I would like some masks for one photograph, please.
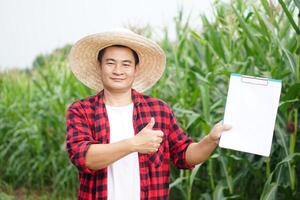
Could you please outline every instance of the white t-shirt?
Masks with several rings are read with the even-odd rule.
[[[140,177],[139,170],[138,153],[134,152],[124,157],[108,166],[108,200],[116,200],[120,199],[125,200],[140,200]],[[134,136],[133,117],[133,103],[125,106],[118,107],[106,105],[105,104],[108,116],[110,129],[110,144],[124,139],[129,138]]]

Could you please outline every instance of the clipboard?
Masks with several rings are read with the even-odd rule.
[[[232,125],[232,129],[221,134],[219,145],[221,147],[259,155],[268,157],[270,155],[273,135],[275,123],[279,102],[282,84],[282,81],[273,79],[249,76],[238,74],[231,74],[230,79],[224,115],[223,123]]]

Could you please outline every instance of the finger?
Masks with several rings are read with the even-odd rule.
[[[152,154],[156,152],[157,151],[159,150],[156,148],[151,148],[148,153],[148,154]]]
[[[214,131],[219,132],[230,130],[232,127],[231,125],[227,124],[223,124],[223,120],[219,122],[215,125],[214,130]]]
[[[227,131],[231,129],[233,127],[231,125],[227,124],[223,124],[223,128],[222,126],[223,131]]]
[[[156,146],[157,150],[160,146],[160,143],[159,142]]]
[[[147,151],[149,152],[147,154],[151,155],[152,154],[155,152],[155,149],[151,149]]]
[[[152,116],[151,119],[149,123],[148,123],[146,127],[150,129],[152,129],[153,128],[155,123],[155,120]]]
[[[156,131],[155,132],[156,136],[161,137],[165,136],[164,135],[164,133],[162,131],[158,130]]]
[[[219,140],[221,136],[222,132],[220,131],[215,131],[217,132],[213,132],[211,135],[211,138],[214,140]]]
[[[158,149],[160,145],[159,143],[157,144],[158,143],[154,144],[153,143],[153,148],[156,149]]]
[[[215,132],[219,133],[223,131],[223,124],[222,126],[221,122],[220,122],[216,124],[213,129],[213,132]]]
[[[160,137],[155,137],[157,138],[152,138],[151,140],[153,144],[160,144],[162,142],[162,138]]]
[[[160,144],[163,140],[162,138],[158,138],[157,142]]]

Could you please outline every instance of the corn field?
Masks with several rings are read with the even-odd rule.
[[[167,65],[165,73],[158,83],[145,94],[159,98],[167,102],[173,109],[183,129],[196,141],[208,134],[214,124],[223,118],[230,73],[236,73],[281,79],[283,84],[270,157],[264,157],[226,149],[217,148],[209,160],[195,167],[193,171],[171,168],[170,199],[203,199],[207,200],[230,199],[300,199],[300,140],[299,136],[300,80],[300,0],[280,0],[276,2],[263,0],[251,1],[234,0],[229,3],[215,1],[213,7],[214,16],[211,21],[205,16],[199,16],[200,30],[191,27],[183,12],[179,11],[174,21],[176,25],[176,40],[171,40],[166,30],[160,43],[167,56]],[[68,68],[67,57],[71,44],[56,50],[49,55],[40,55],[34,61],[31,69],[21,70],[10,70],[0,73],[0,199],[76,199],[76,192],[79,185],[76,168],[69,161],[65,147],[65,115],[68,104],[95,93],[83,85],[76,79]]]

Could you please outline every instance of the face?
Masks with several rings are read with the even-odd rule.
[[[138,67],[135,63],[134,57],[131,49],[124,47],[107,47],[101,61],[100,65],[102,82],[105,89],[111,92],[125,92],[131,89],[133,83],[137,72]]]

